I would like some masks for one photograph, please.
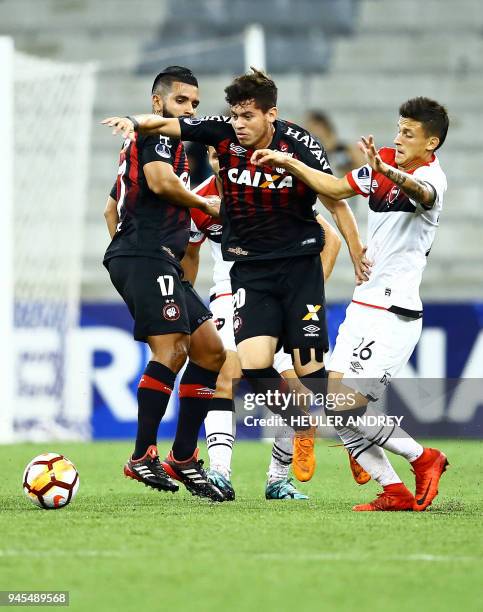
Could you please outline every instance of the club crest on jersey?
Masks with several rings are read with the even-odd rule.
[[[177,304],[175,303],[169,303],[164,306],[162,311],[163,315],[164,318],[169,321],[175,321],[179,319],[180,315],[180,310]]]
[[[172,145],[169,141],[169,137],[160,136],[160,142],[156,145],[155,150],[158,155],[163,158],[171,158],[171,149]]]
[[[400,192],[400,188],[398,186],[394,185],[391,189],[387,197],[387,200],[388,204],[392,204],[397,198]]]
[[[238,315],[234,317],[233,322],[233,329],[235,334],[238,333],[241,328],[243,324],[243,322],[242,318]]]
[[[248,150],[239,145],[234,144],[236,143],[231,143],[230,146],[230,152],[237,156],[243,156],[247,151]]]
[[[283,177],[277,174],[273,175],[268,173],[257,171],[253,173],[250,170],[246,169],[239,172],[239,168],[230,168],[227,173],[230,181],[239,185],[243,185],[261,188],[264,189],[276,189],[291,188],[293,185],[293,177],[290,175]]]
[[[302,319],[303,321],[308,320],[319,321],[319,318],[317,314],[321,307],[321,305],[314,305],[308,304],[306,305],[308,312]]]
[[[225,323],[225,318],[223,318],[219,317],[219,318],[214,319],[214,323],[217,330],[218,331],[219,331],[224,327]]]

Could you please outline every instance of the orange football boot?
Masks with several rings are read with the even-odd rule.
[[[312,427],[307,430],[297,432],[294,437],[293,448],[293,455],[292,470],[294,475],[298,481],[303,482],[309,481],[312,477],[315,471],[316,463],[315,451],[314,451],[316,427]]]
[[[411,463],[412,469],[416,479],[416,492],[413,510],[417,511],[424,511],[432,502],[438,493],[438,487],[439,481],[449,464],[446,455],[437,449],[428,448],[424,448],[422,455],[417,459]]]
[[[379,493],[376,499],[369,503],[357,505],[353,507],[353,510],[358,512],[365,511],[412,511],[415,499],[411,492],[406,487],[403,483],[396,483],[394,484],[386,485],[381,493]]]
[[[357,484],[362,485],[366,484],[371,478],[370,474],[362,468],[362,467],[352,455],[348,453],[350,465],[350,468],[352,472],[353,477]]]

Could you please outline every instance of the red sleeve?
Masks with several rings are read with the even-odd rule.
[[[212,196],[219,196],[215,175],[213,175],[195,188],[193,192],[203,197]],[[200,231],[203,231],[214,222],[214,218],[197,208],[190,208],[191,217]]]

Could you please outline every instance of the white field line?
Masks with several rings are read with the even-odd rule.
[[[268,560],[297,561],[332,561],[365,562],[369,561],[380,562],[392,561],[411,562],[449,563],[464,562],[474,563],[483,561],[483,557],[474,556],[442,555],[435,555],[423,553],[404,555],[381,556],[377,555],[356,555],[348,553],[326,553],[322,552],[304,553],[285,553],[254,553],[249,555],[259,559]],[[29,549],[0,549],[0,557],[22,557],[41,558],[64,557],[97,557],[102,558],[123,557],[127,554],[132,555],[132,551],[122,550],[102,550],[90,549],[41,551]]]
[[[483,557],[474,556],[442,555],[435,555],[422,553],[403,555],[382,556],[378,555],[356,555],[348,553],[334,553],[315,552],[311,553],[255,553],[255,557],[266,560],[303,561],[339,561],[362,562],[372,561],[377,562],[393,561],[412,562],[418,561],[425,562],[441,562],[445,563],[462,562],[483,562]]]
[[[125,556],[127,551],[105,550],[86,549],[70,550],[62,550],[60,549],[48,551],[25,549],[0,549],[0,557],[36,557],[40,558],[63,557],[118,557]]]

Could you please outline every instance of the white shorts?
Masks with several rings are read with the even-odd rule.
[[[344,383],[372,400],[378,400],[391,378],[396,376],[407,363],[420,337],[422,328],[422,319],[413,320],[384,310],[351,303],[346,311],[346,318],[339,328],[335,346],[328,363],[327,370],[343,373],[345,379]]]
[[[226,350],[237,351],[236,347],[233,329],[233,319],[234,313],[231,292],[226,291],[226,287],[223,287],[219,292],[213,289],[210,294],[210,309],[213,315],[214,322]],[[294,367],[291,356],[282,349],[275,354],[273,366],[279,374]]]
[[[211,293],[209,306],[212,313],[214,322],[226,350],[236,351],[236,346],[234,338],[233,325],[233,318],[234,314],[233,309],[232,296],[231,292],[221,292],[219,293]]]

